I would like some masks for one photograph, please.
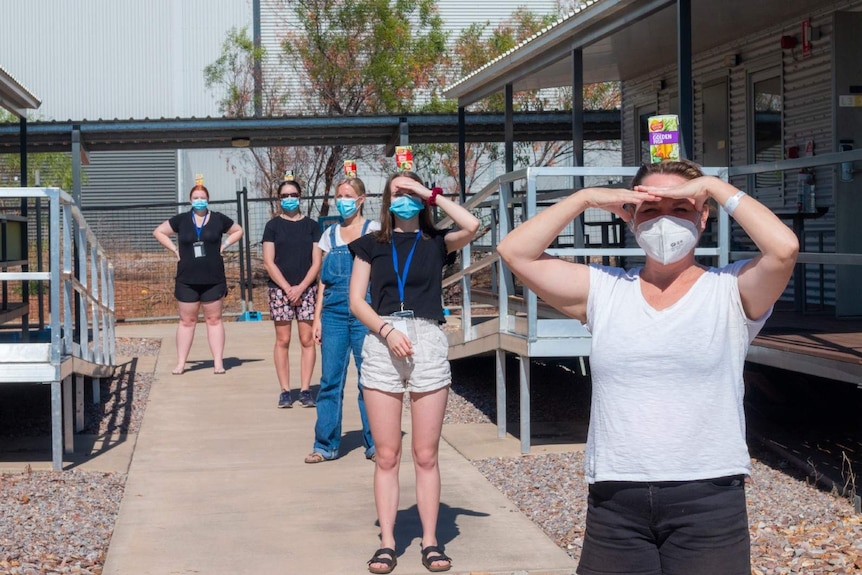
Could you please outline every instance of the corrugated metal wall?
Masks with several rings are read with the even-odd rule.
[[[177,151],[166,150],[130,153],[126,152],[95,152],[91,154],[91,165],[84,168],[86,182],[82,189],[81,204],[87,219],[102,244],[114,248],[118,245],[132,245],[154,249],[158,246],[151,234],[153,229],[165,220],[178,212],[175,208],[167,207],[139,209],[132,206],[144,204],[170,204],[177,201],[176,181],[177,167]],[[95,207],[115,206],[120,208],[110,211],[86,211]],[[128,211],[133,211],[136,217],[130,218]],[[128,222],[134,222],[132,230]]]
[[[760,33],[695,56],[693,63],[695,140],[694,159],[700,162],[703,154],[702,85],[718,78],[726,78],[728,83],[730,124],[729,137],[731,165],[745,165],[752,162],[749,154],[748,107],[749,74],[772,67],[780,72],[783,89],[783,149],[797,145],[802,156],[809,141],[814,142],[814,154],[833,153],[831,43],[832,13],[836,10],[862,6],[858,1],[831,2],[817,13],[810,14],[812,27],[820,30],[820,39],[813,41],[811,56],[802,59],[799,46],[793,50],[781,50],[779,44],[781,35],[799,35],[799,19],[781,23]],[[623,159],[627,166],[639,164],[636,120],[636,109],[646,103],[657,102],[657,113],[669,113],[678,89],[676,67],[668,67],[627,82],[623,85]],[[835,249],[833,194],[835,171],[833,166],[815,170],[816,206],[830,209],[823,217],[806,221],[803,251],[830,251]],[[808,302],[834,305],[834,268],[824,266],[822,278],[820,266],[807,266],[806,275]],[[796,210],[796,172],[784,174],[783,188],[779,192],[760,199],[774,210]],[[741,64],[729,69],[724,67],[724,56],[737,53]],[[741,247],[752,247],[744,234],[735,233],[734,242]],[[752,183],[741,177],[733,183],[743,189],[750,189]],[[656,91],[658,78],[665,81],[664,89]]]
[[[44,102],[36,114],[46,120],[183,117],[219,115],[215,99],[205,88],[203,68],[217,58],[227,29],[251,24],[251,6],[249,0],[111,0],[28,0],[3,3],[3,31],[0,35],[0,56],[5,67]]]
[[[205,86],[203,68],[217,59],[225,36],[230,27],[252,26],[251,2],[247,0],[79,0],[73,1],[29,0],[4,3],[0,56],[4,65],[44,103],[33,115],[40,120],[188,117],[220,116],[216,98]],[[156,195],[176,202],[179,189],[189,188],[179,178],[175,151],[154,153],[131,152],[111,155],[93,153],[87,172],[91,183],[81,193],[85,201],[126,203],[135,196],[134,182],[157,181]],[[185,173],[207,172],[207,181],[216,195],[224,188],[232,198],[235,175],[217,151],[207,151],[211,159],[181,157]],[[93,183],[106,181],[105,195]],[[124,180],[124,185],[114,186],[115,178]],[[155,169],[173,170],[156,174]]]

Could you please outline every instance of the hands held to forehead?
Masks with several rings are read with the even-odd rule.
[[[684,181],[677,179],[677,183],[673,185],[639,185],[630,190],[623,188],[586,188],[576,193],[588,194],[587,200],[589,207],[601,208],[618,216],[625,222],[629,222],[640,207],[645,203],[658,202],[664,199],[680,199],[685,198],[691,200],[699,210],[709,196],[703,177],[697,179]]]

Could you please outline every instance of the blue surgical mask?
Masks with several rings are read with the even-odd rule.
[[[208,205],[208,201],[205,199],[196,199],[192,200],[191,204],[194,210],[198,211],[202,211],[207,209]]]
[[[357,212],[358,207],[355,199],[351,198],[338,198],[336,201],[336,207],[339,214],[344,218],[349,218]]]
[[[280,203],[283,210],[287,212],[291,212],[295,211],[299,209],[299,203],[300,203],[298,198],[289,197],[282,199]]]
[[[424,208],[424,203],[419,199],[409,195],[404,195],[398,197],[392,201],[389,210],[393,214],[398,217],[405,220],[409,220],[417,216]]]

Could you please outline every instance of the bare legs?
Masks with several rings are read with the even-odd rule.
[[[291,321],[275,321],[276,339],[274,347],[274,362],[278,380],[282,390],[290,391],[290,369],[288,352],[291,340]],[[316,358],[316,353],[313,336],[312,321],[298,320],[297,324],[301,348],[300,369],[300,390],[304,391],[309,389]]]
[[[313,337],[313,321],[301,320],[297,322],[301,348],[301,360],[300,365],[301,371],[300,375],[301,387],[301,391],[305,391],[309,389],[316,359],[316,354],[315,343]]]
[[[186,363],[194,337],[200,302],[178,302],[179,322],[176,334],[177,352],[177,363],[172,372],[175,376],[184,372]]]
[[[178,309],[180,318],[176,334],[177,350],[177,364],[171,373],[178,375],[185,371],[186,364],[194,338],[199,309],[203,309],[204,317],[207,327],[207,334],[210,350],[213,356],[215,373],[224,373],[223,357],[225,338],[222,317],[222,299],[210,302],[178,302]]]
[[[207,334],[209,347],[214,360],[214,374],[220,374],[225,373],[223,362],[223,358],[225,339],[225,335],[224,326],[222,320],[222,299],[211,302],[201,303],[207,328]]]
[[[369,389],[363,389],[364,396],[376,452],[374,483],[375,500],[381,532],[381,547],[395,548],[394,526],[399,502],[399,471],[402,447],[401,426],[402,394]],[[416,478],[416,500],[422,526],[422,548],[437,545],[436,531],[440,497],[440,476],[438,462],[439,443],[448,393],[448,387],[425,393],[411,393],[411,415],[412,421],[411,442]],[[445,561],[433,561],[432,565],[440,567],[447,565]],[[371,563],[372,567],[384,568],[385,564]]]
[[[274,363],[278,380],[282,391],[290,391],[290,377],[288,352],[291,338],[291,321],[274,321],[275,326],[276,336],[274,347]]]

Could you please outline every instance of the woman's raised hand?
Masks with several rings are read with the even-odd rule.
[[[426,201],[431,195],[431,190],[430,190],[422,184],[408,177],[400,176],[393,179],[392,184],[393,189],[405,191],[410,193]]]
[[[635,191],[650,194],[659,198],[688,198],[694,200],[699,208],[708,198],[709,182],[714,178],[707,176],[701,177],[686,181],[677,185],[664,187],[639,185],[635,187]]]
[[[575,193],[586,195],[586,202],[589,207],[604,209],[620,217],[624,222],[628,222],[632,219],[632,215],[643,202],[656,201],[661,198],[643,189],[639,185],[634,191],[623,188],[585,188]]]

